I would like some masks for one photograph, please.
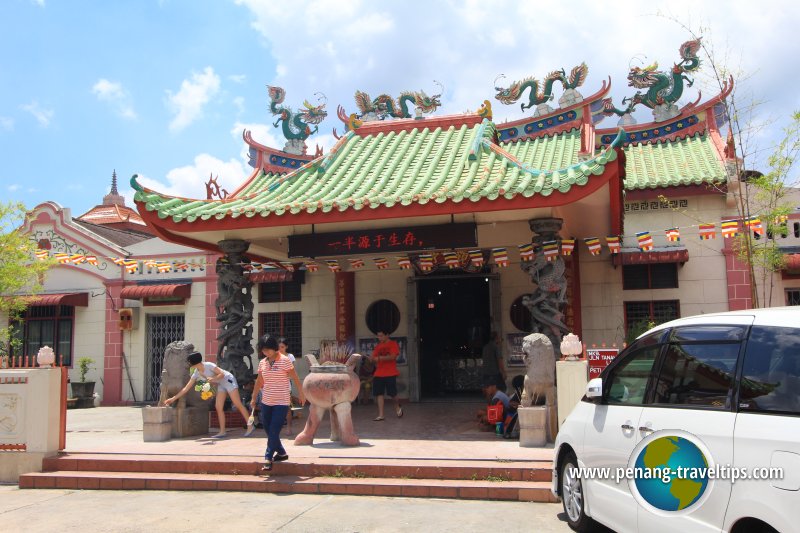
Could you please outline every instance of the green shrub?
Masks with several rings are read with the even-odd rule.
[[[77,362],[79,368],[80,378],[80,382],[85,382],[86,375],[88,371],[94,364],[94,360],[89,357],[81,357]]]

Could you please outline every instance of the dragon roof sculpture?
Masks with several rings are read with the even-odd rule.
[[[429,97],[424,91],[405,91],[395,100],[387,94],[382,94],[372,100],[367,93],[357,90],[355,96],[356,105],[361,114],[356,117],[364,121],[383,120],[388,117],[399,118],[412,118],[411,110],[419,109],[421,113],[431,113],[441,106],[440,98],[443,92],[443,85],[434,80],[435,84],[439,85],[440,92]]]
[[[532,76],[513,83],[507,88],[495,86],[496,93],[495,98],[504,104],[510,105],[518,101],[526,90],[530,89],[527,105],[524,101],[519,105],[523,111],[536,105],[537,109],[534,116],[539,116],[550,113],[554,110],[547,104],[553,97],[552,89],[555,82],[560,82],[563,86],[565,93],[559,101],[561,107],[582,101],[582,96],[575,90],[585,82],[588,72],[588,67],[585,63],[581,64],[573,68],[568,77],[564,69],[552,71],[545,78],[542,84]],[[495,81],[505,77],[502,73]]]
[[[632,97],[623,98],[622,103],[628,106],[624,109],[617,109],[610,98],[603,101],[604,112],[607,116],[614,115],[622,116],[625,121],[625,115],[629,115],[637,105],[641,104],[653,110],[654,121],[661,122],[676,117],[680,112],[676,104],[682,95],[685,81],[688,87],[693,86],[693,79],[685,74],[697,71],[700,65],[700,61],[697,54],[701,45],[701,38],[683,43],[678,50],[682,61],[675,64],[669,72],[659,71],[657,62],[644,68],[632,67],[628,75],[629,86],[639,89],[646,89],[646,92],[637,91]]]
[[[283,88],[276,86],[267,86],[270,99],[270,111],[279,118],[272,125],[277,128],[282,122],[282,132],[287,141],[283,151],[304,156],[306,149],[305,140],[312,134],[318,132],[318,126],[327,116],[325,109],[326,103],[316,106],[310,104],[307,99],[303,103],[303,108],[296,112],[286,106],[282,106],[286,94]],[[325,95],[321,95],[322,100]],[[314,125],[313,130],[310,125]]]

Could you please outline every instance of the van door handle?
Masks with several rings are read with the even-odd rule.
[[[641,426],[638,428],[640,432],[645,433],[651,433],[655,431],[651,428],[646,426]]]
[[[634,426],[631,425],[626,423],[626,424],[621,425],[621,428],[624,430],[628,431],[632,431],[635,429]]]

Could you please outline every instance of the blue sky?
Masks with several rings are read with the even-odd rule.
[[[335,113],[339,104],[354,113],[354,91],[397,96],[403,90],[439,91],[434,79],[444,84],[441,114],[476,110],[484,99],[493,99],[495,77],[506,74],[505,82],[587,62],[590,72],[582,93],[591,94],[611,75],[615,103],[634,92],[625,81],[629,66],[656,61],[665,69],[678,60],[677,49],[690,36],[675,23],[655,13],[668,13],[694,28],[708,27],[703,36],[717,49],[718,60],[749,75],[737,88],[741,101],[752,98],[764,101],[758,116],[769,124],[753,138],[763,155],[784,125],[787,111],[800,109],[796,60],[800,55],[800,40],[796,36],[800,10],[793,2],[771,2],[768,9],[754,10],[752,2],[596,2],[444,1],[422,2],[319,0],[123,0],[108,2],[81,0],[2,0],[0,14],[0,199],[21,201],[30,208],[49,199],[70,208],[76,217],[100,202],[109,187],[112,170],[116,169],[122,193],[130,200],[129,176],[140,173],[143,183],[157,190],[189,197],[205,197],[204,183],[212,173],[231,191],[249,175],[241,133],[247,127],[260,143],[282,148],[284,140],[273,126],[266,84],[285,87],[287,104],[296,109],[305,98],[315,102],[317,91],[326,94],[328,117],[308,145],[333,146],[332,128],[343,129]],[[695,100],[699,88],[706,99],[715,93],[700,74],[696,86],[685,91],[683,103]],[[522,118],[518,105],[504,106],[494,100],[495,120]],[[640,123],[651,119],[646,110],[637,114]],[[615,126],[616,119],[608,118],[601,127]]]

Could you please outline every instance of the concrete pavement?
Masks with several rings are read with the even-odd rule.
[[[395,533],[427,531],[465,533],[495,531],[504,533],[525,532],[563,532],[572,531],[563,520],[560,504],[353,496],[219,492],[63,490],[59,489],[21,490],[13,486],[0,486],[0,530],[11,532],[99,533],[103,532],[126,533],[233,531],[342,533],[389,532]]]

